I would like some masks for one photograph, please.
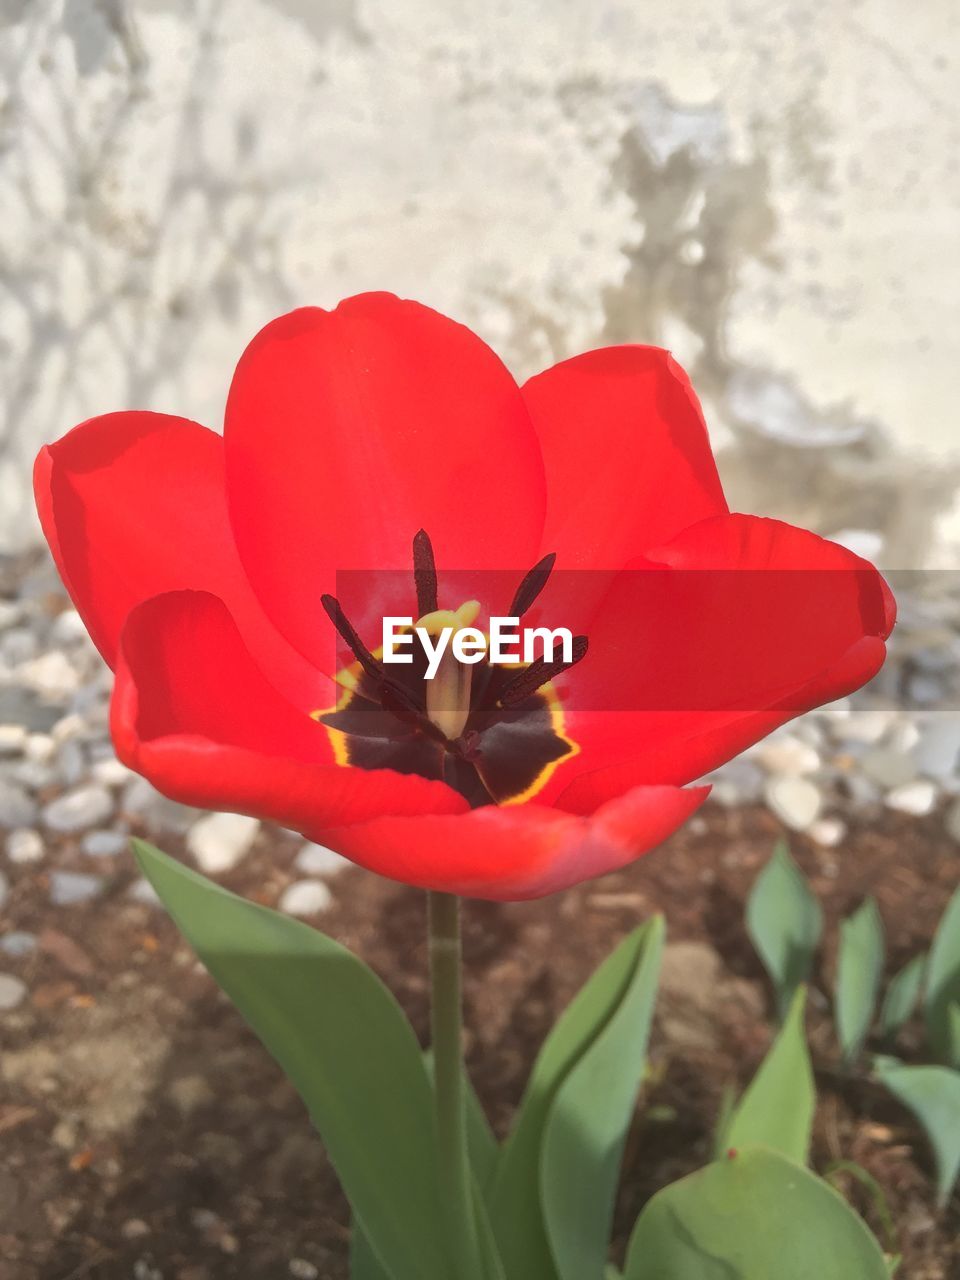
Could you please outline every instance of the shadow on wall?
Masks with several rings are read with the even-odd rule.
[[[0,73],[10,90],[0,120],[0,186],[6,215],[0,233],[0,372],[5,390],[0,445],[0,551],[15,551],[37,540],[28,476],[36,447],[82,417],[120,405],[200,412],[222,403],[223,372],[246,338],[267,316],[304,301],[284,253],[301,213],[330,189],[322,155],[301,155],[297,166],[271,158],[277,148],[254,116],[256,96],[228,100],[223,94],[226,0],[191,6],[176,0],[152,0],[138,11],[126,0],[21,0],[0,8]],[[722,106],[684,107],[647,79],[571,77],[525,91],[549,96],[585,149],[596,119],[620,120],[619,154],[610,167],[610,195],[633,207],[633,237],[609,248],[627,263],[620,283],[606,288],[592,342],[655,341],[674,349],[703,397],[732,506],[784,517],[836,537],[885,565],[922,565],[940,516],[953,504],[960,481],[960,467],[935,467],[894,445],[881,424],[859,419],[842,406],[817,407],[790,375],[737,362],[725,342],[740,271],[754,261],[776,270],[777,217],[769,196],[768,143],[758,124],[750,158],[737,158]],[[505,273],[491,268],[476,291],[508,317],[505,353],[518,372],[570,354],[569,299],[554,309],[498,282]],[[278,20],[347,61],[373,44],[350,1],[272,0]],[[822,121],[814,103],[800,104],[776,127],[795,167],[814,190],[832,180]],[[169,40],[182,42],[174,79],[169,55],[155,65],[134,19],[141,14],[169,22]],[[186,381],[199,370],[217,369],[203,404]],[[355,183],[358,218],[369,195],[360,171],[335,180]],[[450,128],[477,128],[477,117],[465,112]],[[503,93],[496,76],[475,95]]]
[[[260,171],[250,163],[257,143],[257,121],[238,114],[215,168],[203,146],[216,72],[216,40],[223,1],[189,10],[197,25],[188,46],[189,72],[177,97],[150,81],[150,61],[125,0],[22,3],[0,9],[0,74],[8,93],[0,121],[0,184],[5,214],[0,236],[0,367],[5,381],[0,446],[0,551],[21,549],[39,538],[28,481],[36,448],[84,416],[104,410],[102,382],[120,389],[113,404],[154,407],[158,385],[176,405],[180,371],[193,351],[209,308],[238,326],[245,290],[267,298],[275,311],[295,305],[276,260],[284,228],[275,196],[307,178]],[[131,120],[149,132],[154,118],[176,113],[171,157],[160,155],[151,173],[122,173]],[[116,189],[133,178],[134,191]]]

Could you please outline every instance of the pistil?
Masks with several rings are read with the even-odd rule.
[[[426,709],[429,720],[451,741],[458,739],[465,728],[471,709],[472,666],[459,662],[453,651],[453,640],[463,630],[470,628],[480,612],[480,602],[473,600],[463,603],[456,611],[435,610],[418,619],[415,631],[422,629],[429,637],[438,637],[447,630],[447,641],[433,679],[426,681]]]

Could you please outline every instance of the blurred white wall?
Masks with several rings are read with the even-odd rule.
[[[36,540],[28,476],[35,448],[90,414],[127,406],[170,410],[219,427],[229,375],[244,343],[272,314],[307,301],[327,305],[356,290],[384,287],[431,303],[474,325],[521,374],[603,341],[656,341],[673,348],[701,389],[733,502],[856,539],[886,564],[956,563],[960,445],[956,417],[960,226],[960,47],[955,0],[875,0],[829,5],[806,0],[536,0],[411,0],[0,0],[0,550],[15,550]]]

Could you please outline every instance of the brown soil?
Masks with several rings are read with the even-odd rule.
[[[349,1212],[293,1090],[188,952],[163,913],[126,899],[133,864],[126,858],[108,894],[88,907],[49,908],[44,876],[22,869],[0,925],[45,932],[42,949],[19,966],[32,991],[29,1005],[5,1017],[4,1090],[0,1103],[0,1280],[283,1280],[295,1258],[312,1264],[324,1280],[345,1280]],[[705,1162],[723,1086],[746,1081],[769,1043],[766,986],[742,925],[745,895],[780,831],[764,809],[726,810],[711,804],[669,846],[624,872],[537,904],[470,904],[466,914],[468,1060],[476,1087],[498,1132],[506,1131],[532,1056],[562,1005],[629,926],[656,910],[666,913],[671,943],[690,939],[701,946],[671,951],[652,1047],[652,1072],[627,1149],[616,1236],[621,1249],[637,1210],[656,1188]],[[933,1210],[929,1152],[910,1118],[866,1080],[840,1076],[824,1001],[815,999],[810,1024],[821,1092],[813,1162],[820,1171],[839,1158],[861,1163],[881,1184],[895,1224],[903,1280],[949,1280],[960,1276],[958,1196],[943,1216]],[[960,869],[960,858],[937,817],[918,821],[888,814],[854,829],[840,852],[817,851],[798,838],[793,845],[831,921],[821,983],[828,990],[835,920],[870,890],[877,895],[886,924],[892,969],[926,945]],[[363,955],[390,983],[423,1036],[427,1019],[422,896],[352,869],[333,882],[336,905],[324,918],[324,929]],[[296,841],[271,831],[227,883],[244,894],[272,904],[290,878]],[[842,1187],[881,1235],[877,1209],[857,1182]],[[690,977],[712,963],[721,966],[707,993]],[[56,852],[58,866],[80,866],[74,847],[67,842]]]

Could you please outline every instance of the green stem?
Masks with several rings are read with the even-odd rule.
[[[456,896],[432,892],[429,896],[429,925],[431,992],[431,1026],[441,1187],[449,1237],[453,1249],[457,1280],[482,1280],[472,1199],[471,1177],[467,1150],[461,1040],[461,1020],[462,1016],[460,902]]]

